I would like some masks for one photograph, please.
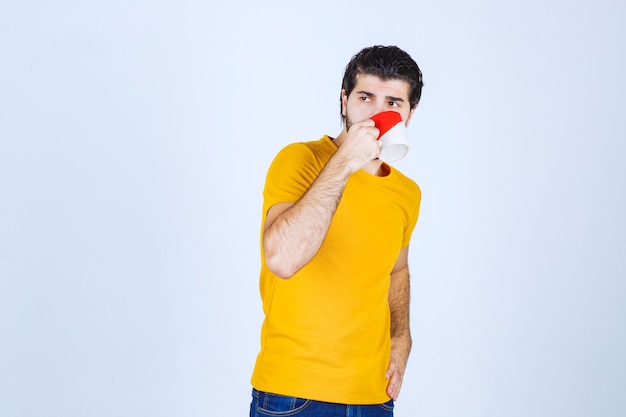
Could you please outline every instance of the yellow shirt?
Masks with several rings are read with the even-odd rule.
[[[351,175],[321,248],[312,260],[291,278],[286,280],[278,278],[261,262],[260,289],[265,317],[261,332],[261,348],[252,377],[252,385],[258,390],[321,401],[349,404],[376,404],[388,401],[385,376],[390,354],[390,316],[387,298],[391,271],[401,249],[407,246],[417,220],[421,195],[417,184],[390,166],[389,176],[377,177],[360,170]],[[317,141],[291,144],[280,151],[268,170],[265,187],[262,225],[268,209],[276,203],[297,201],[310,186],[337,148],[328,135]]]

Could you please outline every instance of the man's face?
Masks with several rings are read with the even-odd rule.
[[[359,74],[356,78],[356,85],[348,98],[342,89],[342,113],[346,118],[346,130],[349,130],[351,125],[369,118],[375,114],[383,111],[392,110],[401,114],[407,127],[414,110],[410,108],[410,103],[408,98],[410,86],[408,82],[402,80],[394,79],[384,81],[377,76],[365,74]]]

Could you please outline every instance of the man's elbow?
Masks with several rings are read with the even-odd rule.
[[[294,265],[283,258],[282,260],[280,256],[265,254],[265,264],[270,271],[275,275],[282,279],[288,279],[294,276],[298,269]]]

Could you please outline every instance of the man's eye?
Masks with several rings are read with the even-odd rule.
[[[370,98],[366,96],[362,96],[361,98],[360,96],[361,101],[365,102],[370,101]]]
[[[389,104],[390,106],[396,108],[394,107],[398,107],[398,103],[394,101],[390,101]]]

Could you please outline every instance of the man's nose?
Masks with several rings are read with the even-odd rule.
[[[374,115],[382,112],[388,110],[385,106],[385,103],[379,103],[381,104],[376,104],[372,110],[373,112],[368,116],[370,117]]]

